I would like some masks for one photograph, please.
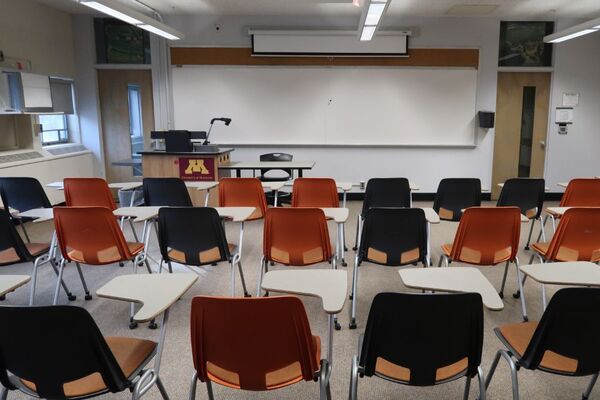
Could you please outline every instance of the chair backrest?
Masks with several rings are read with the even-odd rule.
[[[483,309],[481,296],[477,293],[441,294],[378,293],[372,302],[365,331],[359,363],[367,377],[375,375],[412,385],[426,386],[435,384],[444,378],[450,379],[466,370],[466,375],[472,377],[477,373],[477,369],[481,362],[483,339]],[[454,369],[454,374],[448,373]]]
[[[419,208],[372,208],[367,211],[364,223],[359,250],[359,261],[366,260],[379,264],[393,266],[405,265],[411,263],[424,262],[427,254],[427,224],[423,210]]]
[[[33,258],[11,220],[8,212],[4,209],[0,209],[0,265],[8,265],[26,261],[31,261]]]
[[[571,208],[566,211],[561,218],[555,234],[553,236],[545,255],[546,260],[565,261],[600,261],[600,208]]]
[[[2,177],[0,180],[0,195],[5,208],[10,207],[22,212],[37,208],[50,208],[51,204],[41,184],[37,179],[29,177]]]
[[[339,207],[339,199],[336,182],[330,178],[296,178],[294,182],[292,193],[292,207],[330,207],[335,208]]]
[[[259,156],[259,161],[271,161],[284,162],[293,160],[293,155],[285,153],[267,153]],[[261,177],[265,179],[265,174],[270,171],[283,171],[287,176],[275,178],[270,179],[288,180],[292,178],[292,170],[283,168],[279,169],[275,168],[269,168],[267,169],[260,169]]]
[[[600,207],[600,179],[594,178],[577,178],[570,181],[561,199],[560,206],[563,207]]]
[[[361,214],[364,219],[367,211],[373,207],[411,207],[411,192],[409,182],[407,178],[371,178],[367,183]]]
[[[264,226],[263,243],[263,253],[267,260],[273,261],[287,265],[300,266],[313,264],[329,260],[333,256],[326,219],[322,210],[315,208],[271,208],[267,210]]]
[[[481,205],[481,184],[479,178],[445,178],[440,181],[434,201],[433,208],[439,215],[441,219],[455,221],[460,221],[462,214],[462,210],[471,207],[477,207]]]
[[[143,182],[144,202],[146,206],[183,207],[192,207],[193,205],[185,182],[179,178],[168,178],[144,178]]]
[[[268,298],[220,298],[199,296],[192,299],[191,318],[191,332],[192,354],[195,368],[201,381],[213,380],[230,387],[255,391],[279,388],[301,380],[311,381],[319,368],[315,346],[304,307],[300,299],[292,296],[280,296]],[[297,378],[290,381],[289,377]]]
[[[569,365],[573,366],[573,375],[580,376],[594,374],[600,371],[600,321],[597,316],[600,308],[600,288],[563,288],[556,292],[549,303],[520,362],[527,369],[537,369],[546,352],[552,352],[555,358],[559,358]]]
[[[6,328],[0,330],[0,383],[10,389],[14,389],[13,378],[21,379],[34,383],[39,397],[53,399],[66,398],[63,387],[65,383],[72,382],[94,373],[99,373],[110,392],[119,392],[130,386],[114,356],[93,319],[85,309],[72,306],[57,306],[23,307],[0,307],[0,325]],[[9,378],[9,371],[15,377]]]
[[[112,211],[116,209],[116,205],[114,201],[112,193],[106,181],[100,178],[64,178],[64,193],[67,206],[84,207],[105,207]]]
[[[265,193],[261,183],[257,178],[224,178],[219,181],[219,205],[223,207],[235,206],[246,207],[255,207],[256,209],[249,219],[252,220],[263,218],[266,212],[267,206]]]
[[[461,219],[453,242],[450,257],[454,260],[479,265],[494,265],[506,261],[513,261],[517,255],[520,237],[520,209],[516,207],[473,207],[466,209]]]
[[[225,232],[218,213],[214,208],[204,207],[165,207],[159,209],[158,224],[158,237],[161,254],[164,260],[174,259],[185,260],[185,264],[198,266],[220,261],[228,261],[230,256]]]
[[[133,257],[116,219],[111,211],[104,207],[54,207],[54,221],[59,245],[63,257],[69,261],[75,261],[93,265],[100,265],[123,261],[130,261]]]
[[[503,186],[497,202],[497,206],[515,206],[520,208],[522,214],[531,219],[540,217],[543,208],[545,189],[545,180],[542,178],[512,178],[506,180]]]

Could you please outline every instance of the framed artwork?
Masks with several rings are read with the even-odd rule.
[[[554,22],[540,21],[523,22],[501,21],[500,30],[499,57],[498,66],[505,67],[547,67],[552,66],[552,45],[543,42],[543,37],[554,32]]]
[[[149,33],[137,27],[113,18],[94,18],[97,64],[150,64],[150,46]]]

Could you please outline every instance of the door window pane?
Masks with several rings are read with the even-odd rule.
[[[141,96],[140,85],[129,84],[128,89],[129,117],[130,125],[130,135],[132,158],[140,158],[139,152],[143,151],[144,146],[143,125],[142,119]],[[142,176],[141,169],[133,166],[133,176]]]

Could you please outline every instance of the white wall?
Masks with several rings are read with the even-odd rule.
[[[388,148],[316,147],[242,147],[236,149],[232,156],[234,160],[256,160],[259,154],[275,151],[291,152],[297,160],[316,160],[316,167],[307,176],[329,176],[342,180],[360,181],[376,176],[406,176],[420,186],[423,192],[435,192],[438,181],[444,177],[480,177],[484,186],[490,186],[493,150],[493,129],[486,132],[478,129],[477,148],[412,148],[392,147]],[[408,44],[413,47],[437,47],[480,48],[480,56],[476,110],[495,110],[499,22],[492,19],[454,18],[414,18],[385,21],[388,26],[411,28],[415,34]],[[183,16],[165,17],[165,22],[185,32],[186,38],[182,45],[224,46],[250,46],[250,38],[246,32],[249,26],[325,26],[329,28],[354,27],[358,21],[353,18],[332,21],[297,18],[278,18],[275,23],[272,18],[261,17],[245,18],[240,17],[210,18]],[[218,125],[212,134],[213,142],[218,143],[219,129],[228,129]],[[222,29],[217,33],[214,28],[214,23],[219,23]],[[210,121],[201,121],[207,126]]]
[[[596,33],[555,45],[555,65],[553,77],[553,87],[551,99],[551,122],[549,126],[547,154],[546,175],[547,182],[553,191],[557,190],[556,183],[567,181],[574,177],[600,176],[600,33]],[[559,135],[555,121],[554,108],[562,106],[562,93],[580,93],[579,104],[574,110],[574,123],[568,127],[568,135]],[[566,21],[558,25],[558,30],[573,25],[581,21]]]

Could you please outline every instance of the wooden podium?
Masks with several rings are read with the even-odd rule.
[[[230,154],[234,149],[218,149],[217,151],[203,152],[181,152],[149,151],[139,152],[142,156],[143,177],[177,177],[187,181],[217,181],[222,177],[219,173],[219,165],[230,162]],[[204,206],[204,192],[192,189],[189,193],[195,206]],[[218,202],[216,193],[213,193],[210,198],[209,205],[216,206]],[[225,176],[229,176],[227,171]]]

